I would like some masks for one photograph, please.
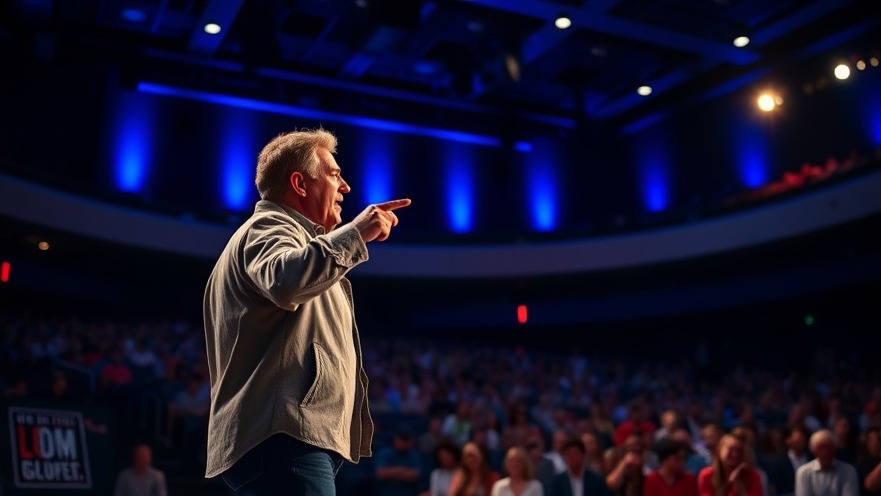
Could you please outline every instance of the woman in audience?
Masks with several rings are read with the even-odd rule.
[[[624,496],[642,496],[645,477],[645,455],[646,449],[644,441],[644,433],[640,431],[634,431],[621,446],[608,450],[605,467],[609,467],[609,471],[605,478],[608,487],[613,495]]]
[[[862,451],[858,459],[857,466],[861,489],[861,494],[868,496],[881,496],[881,430],[878,428],[870,428],[863,435]]]
[[[544,493],[542,484],[534,478],[534,473],[532,464],[525,450],[520,447],[510,447],[506,454],[504,462],[504,466],[509,476],[496,482],[492,487],[491,496],[543,496]]]
[[[605,467],[604,450],[597,435],[592,432],[586,432],[581,435],[581,439],[585,446],[586,452],[586,457],[585,464],[587,468],[601,475],[605,475],[606,473]]]
[[[432,470],[430,477],[430,488],[428,494],[423,496],[451,496],[450,488],[453,477],[456,471],[459,467],[460,457],[459,449],[452,442],[446,441],[442,441],[435,447],[435,458],[436,468]]]
[[[702,469],[698,477],[698,496],[763,496],[760,475],[750,464],[746,454],[746,446],[743,440],[731,434],[727,434],[722,437],[716,450],[711,466]]]
[[[467,442],[462,449],[462,463],[453,476],[449,492],[451,496],[489,496],[493,486],[500,478],[498,473],[491,470],[486,456],[479,446],[473,442]]]

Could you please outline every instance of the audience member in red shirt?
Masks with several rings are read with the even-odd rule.
[[[674,440],[670,438],[662,438],[655,443],[654,450],[658,458],[660,465],[658,469],[650,473],[646,478],[643,489],[643,496],[697,496],[697,480],[695,476],[685,470],[685,462],[689,447],[683,443]]]
[[[721,439],[711,466],[702,469],[698,477],[698,496],[763,496],[763,489],[759,473],[751,466],[745,452],[746,446],[744,441],[734,435],[728,434]]]
[[[118,387],[128,385],[132,380],[132,373],[130,368],[123,362],[121,352],[117,350],[113,352],[110,363],[103,367],[100,374],[101,383],[104,388],[111,387]]]
[[[630,436],[636,432],[642,433],[647,441],[653,439],[656,428],[654,424],[645,420],[643,409],[637,402],[629,406],[628,413],[628,418],[617,427],[615,431],[614,441],[616,446],[621,446]]]

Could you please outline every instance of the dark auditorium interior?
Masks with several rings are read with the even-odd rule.
[[[352,190],[342,205],[344,223],[370,204],[404,196],[413,200],[387,241],[369,243],[369,260],[350,271],[374,423],[373,457],[342,466],[336,480],[338,495],[446,495],[438,480],[458,470],[438,463],[438,446],[478,443],[491,472],[506,478],[508,449],[539,450],[531,462],[563,473],[562,442],[575,437],[587,448],[587,460],[615,494],[633,494],[661,465],[656,442],[681,432],[694,476],[716,461],[714,430],[743,438],[767,496],[793,494],[793,474],[784,473],[792,432],[832,431],[838,459],[857,468],[860,495],[881,495],[881,4],[871,0],[11,0],[0,5],[0,100],[0,425],[0,487],[1,495],[111,495],[137,444],[147,444],[172,496],[228,494],[222,480],[204,478],[210,385],[202,307],[207,279],[228,238],[252,213],[258,197],[253,178],[260,148],[281,132],[322,127],[340,139],[336,158]],[[378,467],[403,435],[416,455],[419,480],[398,484],[377,477]],[[642,466],[622,468],[629,449],[641,452]]]

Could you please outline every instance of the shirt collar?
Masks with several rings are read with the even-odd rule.
[[[810,463],[812,464],[811,469],[816,472],[819,472],[823,470],[819,460],[815,459]],[[837,459],[834,459],[829,469],[830,470],[836,470],[839,464]]]
[[[326,229],[322,226],[317,224],[306,218],[303,214],[289,206],[282,203],[270,200],[259,200],[255,207],[255,212],[265,209],[273,209],[273,207],[279,207],[292,217],[295,221],[307,230],[313,237],[319,235],[326,234]]]

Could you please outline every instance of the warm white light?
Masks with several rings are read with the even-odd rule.
[[[637,89],[637,93],[641,96],[647,96],[651,94],[653,90],[650,86],[644,85],[642,86],[641,86]]]
[[[856,63],[856,68],[861,71],[865,70],[867,66],[866,62],[862,60],[858,60]]]
[[[879,63],[879,59],[876,57],[872,57],[870,60],[870,64],[874,67],[878,67]]]
[[[37,246],[39,250],[44,251],[45,251],[49,250],[50,246],[48,242],[46,241],[40,241]]]
[[[571,26],[572,22],[570,18],[565,16],[559,16],[555,21],[555,26],[559,29],[566,29]]]
[[[843,64],[839,64],[839,65],[835,67],[834,72],[835,77],[840,80],[846,80],[850,75],[850,69],[847,65]]]
[[[769,94],[763,94],[758,98],[757,103],[758,107],[763,111],[768,112],[772,111],[776,106],[776,102],[774,97]]]
[[[744,36],[740,36],[736,38],[733,41],[734,46],[738,47],[739,48],[747,46],[749,44],[750,40],[748,37]]]
[[[213,34],[212,35],[220,33],[221,29],[221,28],[218,24],[214,23],[209,23],[204,26],[204,31],[209,34]]]

